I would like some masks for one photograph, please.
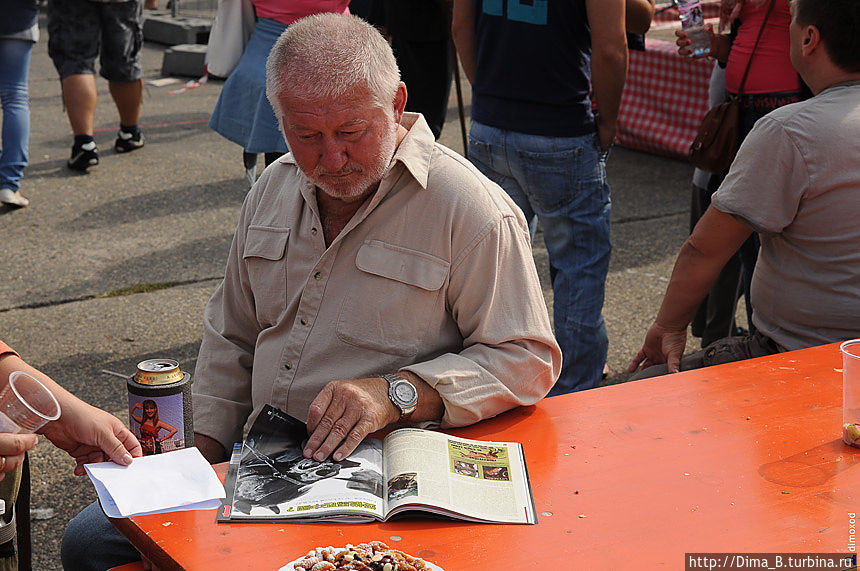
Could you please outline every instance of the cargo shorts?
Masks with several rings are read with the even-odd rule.
[[[684,371],[728,363],[780,353],[782,350],[778,344],[760,332],[752,334],[728,337],[715,341],[703,349],[681,358],[679,370]],[[634,374],[629,380],[638,380],[668,374],[668,368],[666,363],[649,367]]]
[[[139,56],[143,40],[142,25],[142,0],[133,0],[113,2],[102,2],[91,0],[50,0],[48,14],[48,51],[61,80],[75,74],[94,74],[96,56],[100,61],[100,75],[109,81],[121,83],[136,81],[142,77],[142,69]]]

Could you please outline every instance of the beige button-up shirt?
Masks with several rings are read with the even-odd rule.
[[[405,370],[415,373],[437,390],[445,404],[442,426],[464,426],[520,405],[533,404],[547,394],[560,372],[561,352],[554,339],[531,252],[529,236],[522,213],[506,194],[462,157],[437,143],[421,115],[405,114],[403,124],[408,130],[377,190],[327,248],[312,183],[299,170],[290,154],[269,166],[245,199],[223,280],[204,310],[204,335],[193,384],[194,430],[217,440],[229,450],[267,402],[306,422],[309,404],[328,382]]]

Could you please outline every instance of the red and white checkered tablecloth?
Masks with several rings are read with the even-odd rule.
[[[646,52],[630,51],[627,80],[624,89],[618,123],[618,143],[623,146],[673,157],[686,158],[702,118],[708,108],[708,85],[714,62],[706,59],[690,61],[678,56],[676,44],[666,41],[646,38]]]

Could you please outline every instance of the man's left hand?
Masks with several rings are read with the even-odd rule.
[[[303,455],[321,461],[325,459],[334,451],[333,460],[339,461],[348,456],[368,434],[372,433],[398,421],[401,413],[388,398],[388,382],[379,377],[370,377],[348,380],[338,380],[328,383],[310,405],[308,415],[308,430],[311,435]]]

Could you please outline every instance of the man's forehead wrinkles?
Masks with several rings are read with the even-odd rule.
[[[339,130],[366,126],[370,123],[368,120],[361,118],[353,118],[344,121],[324,126]],[[287,125],[290,129],[297,130],[318,130],[320,123],[316,120],[309,122],[301,120],[301,117],[296,120],[288,122]]]
[[[316,129],[320,127],[339,129],[368,125],[372,122],[373,109],[349,108],[333,108],[329,106],[318,107],[314,106],[298,105],[285,108],[285,122],[291,128],[301,128]]]

